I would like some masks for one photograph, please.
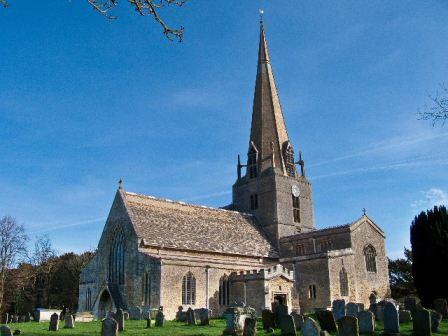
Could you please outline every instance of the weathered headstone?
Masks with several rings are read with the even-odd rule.
[[[193,310],[190,306],[190,308],[188,308],[187,313],[187,324],[191,325],[195,325],[196,323],[196,318]]]
[[[106,318],[102,320],[101,335],[102,336],[117,336],[118,334],[118,322],[114,319],[110,318]]]
[[[12,336],[12,334],[11,329],[7,326],[1,326],[0,329],[0,335],[3,336]]]
[[[151,316],[149,313],[146,319],[146,328],[151,328],[152,326],[152,321]]]
[[[9,314],[7,313],[5,313],[3,317],[2,322],[4,324],[8,324],[9,322]]]
[[[16,315],[12,315],[12,321],[10,322],[14,323],[18,323],[18,316]]]
[[[413,313],[417,308],[418,303],[417,298],[413,297],[406,297],[404,300],[404,309],[407,310],[411,311]]]
[[[373,333],[375,329],[375,323],[374,314],[370,311],[366,310],[364,311],[360,311],[358,314],[358,321],[359,331],[361,334],[366,333]]]
[[[321,329],[325,330],[331,333],[333,332],[337,332],[337,326],[332,312],[327,310],[320,310],[316,311],[316,317],[320,325]]]
[[[128,312],[129,312],[129,316],[130,320],[140,320],[142,315],[142,309],[139,307],[131,307]]]
[[[353,302],[348,302],[346,306],[346,315],[349,316],[357,317],[358,311],[359,313],[359,308],[358,304]]]
[[[280,322],[280,319],[284,316],[288,315],[288,307],[282,304],[279,304],[275,307],[274,312],[274,322],[276,326],[279,326]]]
[[[25,315],[24,321],[26,322],[30,322],[31,320],[31,313],[29,312],[28,311]]]
[[[297,331],[300,331],[304,323],[304,316],[297,313],[296,312],[292,312],[290,315],[293,317],[294,323]]]
[[[244,320],[248,317],[247,313],[243,307],[237,306],[233,306],[227,308],[222,316],[226,319],[226,327],[223,332],[223,335],[241,335],[243,331],[244,327]]]
[[[384,307],[384,332],[387,334],[399,334],[400,330],[399,323],[399,319],[398,310],[395,304],[391,302],[385,302]]]
[[[257,320],[254,318],[249,317],[245,319],[243,332],[243,336],[255,336],[256,334],[256,326]]]
[[[155,321],[155,326],[158,327],[164,327],[164,322],[165,318],[163,313],[160,309],[156,316]]]
[[[359,335],[359,331],[358,320],[357,318],[349,315],[347,315],[338,320],[338,324],[339,336],[357,336]]]
[[[346,313],[345,300],[341,299],[343,300],[334,300],[332,303],[332,308],[334,317],[336,321],[346,315]]]
[[[432,332],[437,332],[439,331],[439,327],[443,317],[442,314],[439,313],[435,311],[431,311],[431,328]]]
[[[125,323],[123,311],[121,308],[118,308],[116,311],[115,315],[115,319],[118,324],[118,331],[124,331],[125,329]]]
[[[410,311],[406,310],[399,310],[399,323],[408,323],[412,321],[412,315]]]
[[[202,326],[210,325],[210,320],[209,318],[210,314],[209,310],[205,308],[201,308],[200,310],[199,308],[199,324]]]
[[[443,318],[447,318],[448,316],[448,304],[446,299],[442,298],[439,298],[434,300],[434,308],[436,312],[440,313],[443,317]]]
[[[69,314],[66,314],[65,319],[65,323],[64,328],[66,328],[70,329],[74,328],[74,320],[73,315]]]
[[[186,312],[183,311],[183,306],[179,306],[178,309],[178,310],[176,314],[176,320],[179,322],[186,322]]]
[[[279,326],[281,330],[281,335],[286,336],[296,336],[296,329],[293,317],[290,315],[280,315],[279,318]]]
[[[320,336],[320,329],[317,323],[313,319],[309,317],[305,317],[304,319],[304,323],[301,330],[302,336]]]
[[[431,336],[431,318],[430,311],[422,308],[419,308],[414,311],[413,316],[413,332],[415,336]]]
[[[129,317],[129,313],[125,311],[123,311],[123,316],[124,320],[129,320],[130,318]]]
[[[274,316],[273,312],[269,309],[264,309],[262,312],[262,322],[263,328],[264,330],[268,330],[269,328],[273,328],[275,327],[274,322]]]
[[[51,316],[50,320],[49,331],[58,331],[59,329],[59,315],[57,313],[53,313]]]

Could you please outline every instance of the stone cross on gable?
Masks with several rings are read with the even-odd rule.
[[[361,210],[363,211],[363,215],[366,216],[366,209],[364,208]]]

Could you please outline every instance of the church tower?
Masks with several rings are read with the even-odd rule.
[[[241,164],[240,157],[238,157],[238,177],[233,187],[233,209],[254,214],[257,220],[274,244],[278,246],[278,240],[283,237],[314,230],[314,218],[311,185],[306,178],[304,163],[299,152],[299,160],[295,162],[294,150],[288,135],[278,94],[276,87],[265,34],[263,20],[260,21],[260,36],[257,71],[253,107],[250,138],[246,165]],[[242,167],[246,167],[245,174],[242,177]],[[297,163],[300,167],[300,172],[296,168]]]

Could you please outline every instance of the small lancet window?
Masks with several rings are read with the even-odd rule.
[[[253,143],[251,142],[250,148],[248,154],[247,171],[248,176],[249,174],[249,178],[254,178],[258,176],[258,152]]]
[[[292,195],[293,213],[294,222],[296,223],[300,223],[301,218],[300,217],[300,198],[301,197]]]
[[[343,296],[348,296],[349,294],[348,280],[348,276],[346,271],[344,267],[343,266],[339,274],[340,286],[340,295]]]
[[[377,272],[376,261],[376,252],[375,248],[371,245],[369,244],[364,248],[364,252],[366,267],[366,269],[368,272],[375,273]]]
[[[310,285],[309,288],[309,299],[315,300],[317,297],[316,285]]]
[[[286,172],[288,176],[293,177],[295,177],[296,173],[295,165],[294,160],[294,152],[292,147],[289,141],[287,141],[283,146],[283,155],[285,163]]]
[[[258,196],[257,194],[254,194],[250,195],[250,208],[251,210],[255,210],[258,209]]]
[[[92,309],[91,293],[91,289],[89,287],[86,292],[86,293],[85,310],[87,311],[91,311]]]
[[[195,278],[191,272],[189,272],[183,277],[182,282],[182,304],[185,305],[195,305],[196,291],[196,282]]]

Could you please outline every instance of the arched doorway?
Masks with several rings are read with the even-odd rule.
[[[101,295],[99,302],[98,311],[98,318],[105,318],[107,314],[108,311],[112,311],[113,306],[112,301],[112,299],[108,290],[104,290]]]

